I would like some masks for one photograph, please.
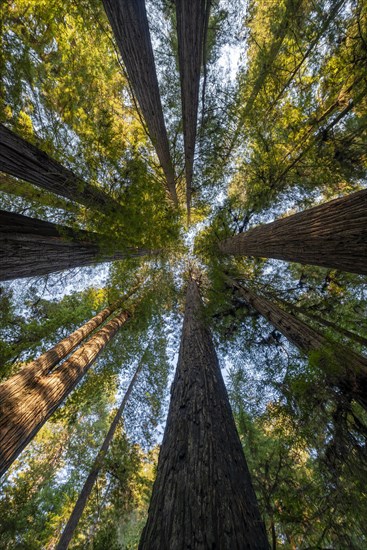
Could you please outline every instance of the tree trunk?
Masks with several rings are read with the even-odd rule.
[[[269,549],[264,526],[258,508],[248,469],[229,404],[228,398],[209,330],[205,326],[201,300],[196,282],[190,279],[187,291],[185,315],[177,370],[172,389],[172,395],[164,437],[159,457],[157,477],[154,486],[147,522],[140,541],[139,550],[202,550],[218,548],[222,550]]]
[[[146,250],[129,248],[111,251],[104,251],[105,245],[100,244],[98,240],[106,242],[106,237],[90,232],[80,230],[76,231],[67,227],[9,212],[0,211],[0,281],[42,275],[71,268],[118,260],[129,257],[141,256],[152,253]]]
[[[78,213],[79,207],[76,203],[66,200],[63,198],[52,193],[45,191],[44,189],[38,188],[31,184],[17,179],[3,173],[0,173],[0,191],[26,200],[32,202],[34,202],[38,205],[50,207],[56,209],[62,209],[74,214]]]
[[[196,135],[200,80],[200,74],[203,57],[206,24],[209,18],[210,0],[176,0],[176,11],[178,46],[179,67],[180,72],[183,125],[185,158],[186,196],[188,218],[190,215],[191,193]]]
[[[143,358],[139,363],[117,412],[111,424],[110,428],[102,445],[94,462],[91,470],[86,480],[71,514],[62,534],[59,542],[54,550],[67,550],[76,529],[94,485],[97,478],[119,422],[121,418],[126,404],[132,391],[138,376],[143,366]]]
[[[116,201],[101,189],[84,181],[72,172],[50,157],[44,152],[19,136],[0,123],[0,170],[6,173],[31,183],[56,194],[89,207],[93,207],[100,210],[117,211],[121,208]]]
[[[265,298],[257,295],[252,291],[240,285],[234,280],[227,277],[228,282],[237,289],[246,302],[254,308],[293,344],[304,353],[308,355],[314,352],[321,352],[318,366],[326,373],[331,384],[337,386],[346,396],[355,400],[367,410],[367,359],[343,346],[329,340],[310,326]]]
[[[284,302],[286,306],[290,308],[295,314],[299,313],[318,323],[318,324],[326,327],[331,328],[335,331],[360,344],[363,346],[367,347],[367,338],[346,329],[340,326],[333,322],[313,313],[304,307],[296,306],[287,302]]]
[[[219,245],[220,250],[226,254],[266,257],[338,269],[354,273],[367,274],[367,191],[363,190],[334,200],[293,215],[259,226],[248,231],[222,241]]]
[[[0,476],[6,471],[19,454],[32,439],[47,420],[76,386],[108,343],[128,319],[128,313],[123,312],[112,319],[62,364],[49,374],[41,374],[33,377],[20,385],[0,384]]]
[[[145,5],[145,0],[103,0],[103,4],[114,33],[115,38],[123,61],[126,68],[129,80],[140,107],[147,126],[150,137],[155,148],[166,178],[168,189],[175,205],[177,205],[177,199],[174,170],[170,153],[167,133],[165,125],[150,35]]]
[[[81,327],[59,342],[53,347],[33,361],[29,363],[16,374],[5,381],[0,385],[1,393],[4,394],[16,387],[18,392],[23,388],[32,383],[35,376],[39,376],[48,375],[53,368],[72,351],[84,340],[114,312],[118,309],[122,307],[123,302],[136,292],[139,286],[135,286],[132,290],[120,299],[119,301],[104,309]]]

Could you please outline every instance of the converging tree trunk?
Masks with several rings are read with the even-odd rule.
[[[220,251],[226,254],[272,258],[337,269],[360,274],[367,274],[367,191],[363,190],[334,200],[293,215],[257,227],[229,238],[219,243]]]
[[[118,47],[128,75],[129,80],[140,107],[147,126],[150,137],[155,148],[166,178],[167,186],[173,201],[177,205],[177,199],[174,170],[171,157],[168,138],[164,120],[151,40],[145,4],[145,0],[103,0],[103,4],[113,30]]]
[[[114,418],[104,441],[100,449],[82,489],[57,546],[55,550],[66,550],[68,547],[76,529],[99,473],[106,455],[115,433],[116,429],[121,418],[126,404],[133,389],[139,374],[143,366],[143,358],[139,363],[117,412]]]
[[[49,374],[38,374],[19,386],[15,380],[14,384],[4,383],[0,385],[0,476],[6,471],[19,454],[33,438],[46,421],[61,404],[75,387],[108,343],[127,320],[129,316],[127,312],[122,312],[108,322],[82,346],[59,366]]]
[[[34,202],[40,205],[58,209],[61,209],[70,213],[77,213],[80,207],[77,203],[69,201],[62,197],[56,195],[41,188],[36,187],[30,183],[22,181],[4,173],[0,173],[0,191],[10,195],[22,198],[28,201]]]
[[[178,52],[181,88],[185,160],[186,190],[186,197],[188,216],[190,215],[190,210],[192,186],[193,167],[196,137],[201,65],[203,61],[203,53],[205,45],[205,31],[209,17],[210,7],[210,0],[176,0],[176,11],[178,46]]]
[[[151,254],[148,250],[117,246],[113,249],[110,244],[107,251],[106,237],[90,232],[79,230],[28,217],[10,212],[0,211],[0,280],[5,280],[42,275],[75,267],[92,265],[96,263],[106,262]]]
[[[117,212],[120,208],[117,202],[101,189],[84,181],[79,177],[56,161],[43,151],[0,124],[0,170],[6,173],[26,181],[61,196],[89,207],[97,208],[103,212],[104,210]]]
[[[229,278],[225,278],[231,286],[236,288],[245,301],[255,309],[300,350],[307,355],[314,353],[320,354],[317,364],[326,374],[330,384],[338,387],[347,396],[358,402],[367,410],[367,358],[355,353],[344,346],[330,340],[302,321],[265,298],[260,296]]]
[[[139,550],[183,550],[189,548],[193,550],[216,548],[223,550],[269,549],[264,526],[259,511],[249,472],[235,425],[211,336],[204,322],[202,302],[196,282],[190,279],[187,290],[185,315],[178,364],[173,387],[166,428],[158,462],[158,470],[149,510],[148,519],[139,544]]]
[[[354,341],[366,347],[367,347],[367,338],[364,337],[354,332],[350,331],[331,321],[313,313],[306,308],[289,304],[289,302],[285,302],[285,305],[290,308],[290,310],[296,314],[300,314],[305,316],[321,325],[332,329],[336,332],[345,336],[349,339]]]

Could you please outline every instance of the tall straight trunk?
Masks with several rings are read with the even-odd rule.
[[[203,308],[197,284],[190,279],[187,290],[185,314],[178,364],[173,387],[166,428],[158,462],[158,470],[149,510],[148,519],[139,544],[139,550],[183,550],[189,548],[193,550],[216,548],[223,550],[269,549],[264,526],[260,516],[250,476],[232,414],[213,343],[203,317]]]
[[[21,389],[32,383],[35,376],[39,376],[48,375],[55,366],[71,352],[110,316],[119,308],[121,308],[124,301],[136,292],[139,286],[135,286],[118,301],[104,309],[68,336],[60,341],[54,346],[36,359],[25,366],[16,374],[3,382],[0,386],[2,395],[13,390],[11,389],[16,387],[18,393]]]
[[[66,200],[63,198],[40,188],[36,188],[31,184],[27,182],[19,180],[3,173],[0,173],[0,191],[14,196],[22,198],[28,201],[35,202],[39,205],[65,210],[69,212],[76,213],[81,209],[76,203]]]
[[[113,250],[104,250],[107,246],[99,243],[106,242],[106,237],[90,232],[80,230],[76,231],[68,227],[54,224],[10,212],[0,211],[0,281],[47,274],[75,267],[92,265],[97,263],[106,262],[150,254],[147,250],[128,247],[124,249],[120,246]]]
[[[118,410],[114,418],[104,441],[93,464],[90,472],[86,480],[71,514],[62,534],[59,542],[54,550],[66,550],[68,547],[76,529],[94,485],[98,476],[104,460],[115,433],[116,429],[121,418],[126,404],[133,389],[139,374],[143,366],[143,360],[141,360],[132,378]]]
[[[205,34],[210,8],[210,0],[176,0],[176,11],[179,67],[180,71],[181,90],[185,159],[186,191],[186,197],[188,216],[190,215],[190,210],[192,186],[193,167],[196,137],[201,65],[203,61]]]
[[[150,137],[155,148],[166,178],[167,186],[173,201],[177,206],[177,198],[174,171],[164,119],[154,59],[145,4],[145,0],[103,0],[103,4],[114,33],[115,38],[123,61],[126,68],[129,80],[140,107],[147,126]]]
[[[364,346],[367,347],[367,338],[364,337],[356,333],[342,327],[331,321],[313,313],[305,308],[291,304],[285,301],[285,305],[291,309],[295,314],[299,313],[318,323],[318,324],[332,329],[336,332],[345,336],[351,340],[355,341]]]
[[[367,191],[363,190],[331,201],[302,212],[259,226],[248,231],[229,238],[219,243],[220,251],[226,254],[272,258],[337,269],[360,274],[367,274]]]
[[[19,136],[0,123],[0,171],[24,180],[53,193],[89,207],[93,207],[101,210],[118,211],[120,207],[116,201],[101,189],[84,181],[70,170],[66,168],[43,151]]]
[[[124,311],[109,321],[71,356],[49,374],[40,374],[33,377],[24,384],[18,385],[0,384],[0,476],[6,471],[19,454],[33,438],[47,420],[71,392],[119,329],[124,325],[128,318],[129,314]]]
[[[226,278],[231,286],[237,289],[246,302],[254,308],[302,352],[308,355],[316,352],[321,352],[318,366],[325,371],[331,384],[341,389],[346,396],[358,402],[367,410],[367,358],[352,351],[342,345],[332,342],[307,324],[265,298],[257,295],[251,290],[239,284],[232,279]]]

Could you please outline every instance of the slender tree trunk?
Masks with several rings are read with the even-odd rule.
[[[257,295],[252,291],[227,277],[229,284],[237,289],[246,302],[254,308],[293,344],[304,353],[308,355],[314,352],[326,352],[321,355],[318,365],[327,375],[331,385],[335,385],[342,390],[345,395],[357,401],[367,410],[367,359],[343,346],[329,340],[310,326],[265,298]]]
[[[113,30],[118,47],[128,75],[129,80],[140,107],[147,126],[150,137],[155,148],[166,178],[167,186],[173,201],[177,206],[177,199],[174,170],[170,153],[167,133],[164,121],[163,113],[148,22],[145,5],[145,0],[103,0],[103,4]]]
[[[121,418],[126,404],[133,389],[136,381],[144,363],[142,359],[139,363],[117,412],[111,424],[110,428],[94,462],[91,470],[86,480],[75,505],[62,534],[59,543],[54,550],[66,550],[68,547],[76,529],[94,485],[104,461],[106,455],[115,433],[116,429]]]
[[[20,386],[0,384],[0,476],[6,471],[19,454],[32,439],[47,420],[71,392],[119,329],[124,325],[128,318],[128,313],[123,312],[112,319],[62,364],[49,374],[38,375]]]
[[[313,313],[305,308],[304,307],[296,306],[285,301],[285,305],[291,309],[295,314],[299,313],[307,317],[312,320],[316,321],[317,323],[326,327],[331,328],[335,331],[360,344],[367,347],[367,338],[346,329],[340,326],[333,322]]]
[[[176,13],[178,44],[178,51],[181,87],[185,160],[186,188],[186,197],[188,216],[190,216],[191,195],[194,157],[196,137],[197,122],[201,66],[203,61],[205,30],[209,16],[210,6],[210,0],[176,0]]]
[[[140,541],[139,550],[203,550],[217,548],[221,550],[269,549],[264,526],[260,516],[250,476],[229,404],[228,398],[209,330],[205,326],[201,300],[196,282],[190,279],[187,291],[185,315],[178,363],[164,437],[159,457],[157,478],[154,485],[147,523]]]
[[[120,207],[116,201],[101,189],[84,181],[38,148],[25,140],[0,123],[0,170],[6,173],[31,183],[53,193],[84,205],[102,210],[118,211]]]
[[[219,245],[220,250],[226,254],[274,258],[289,261],[338,269],[354,273],[367,274],[367,191],[363,190],[334,200],[293,215],[259,226],[248,231],[222,241]]]
[[[129,247],[105,251],[106,243],[106,237],[98,234],[80,230],[76,231],[70,228],[9,212],[0,211],[0,281],[42,275],[75,267],[92,265],[97,263],[113,261],[129,257],[142,256],[151,252],[143,249],[134,249]]]

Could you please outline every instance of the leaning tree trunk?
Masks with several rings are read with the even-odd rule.
[[[6,174],[0,172],[0,192],[12,195],[40,205],[63,210],[75,214],[81,209],[76,203],[66,200],[62,197],[56,195],[41,188],[38,188],[28,182],[22,181]]]
[[[297,315],[299,313],[305,316],[319,324],[332,329],[336,332],[345,336],[349,339],[355,341],[363,346],[367,347],[367,338],[364,337],[354,332],[348,330],[325,318],[315,314],[304,307],[298,306],[284,302],[285,306],[290,308],[293,313]]]
[[[170,153],[167,133],[164,120],[151,40],[145,5],[145,0],[103,0],[103,4],[113,30],[115,38],[133,90],[139,104],[148,129],[149,134],[156,151],[167,181],[167,186],[173,201],[177,206],[177,199],[174,170]]]
[[[119,308],[121,308],[125,300],[135,293],[139,286],[135,286],[131,291],[127,293],[118,301],[104,309],[72,333],[36,359],[25,366],[16,374],[5,381],[0,385],[2,393],[5,393],[12,388],[16,387],[18,392],[31,383],[35,376],[39,376],[48,375],[55,366],[71,352],[110,316]]]
[[[320,353],[320,357],[317,362],[320,369],[325,372],[330,383],[338,387],[346,396],[355,400],[367,410],[367,358],[353,352],[344,346],[329,340],[310,326],[265,298],[257,295],[228,277],[226,279],[232,287],[236,288],[247,303],[255,309],[292,343],[305,354]]]
[[[40,149],[25,140],[0,123],[0,171],[24,180],[53,193],[89,207],[93,207],[102,210],[118,212],[120,206],[116,201],[101,189],[84,181]]]
[[[229,404],[228,398],[209,330],[205,326],[201,300],[196,282],[190,279],[187,291],[185,315],[178,363],[164,437],[158,461],[158,470],[149,510],[148,519],[139,544],[139,550],[183,550],[189,548],[193,550],[216,548],[223,550],[269,549],[264,526],[260,516],[250,476]]]
[[[0,476],[5,472],[20,453],[32,439],[47,420],[76,386],[108,343],[128,319],[128,313],[123,312],[112,319],[72,355],[49,374],[39,374],[19,385],[0,384]]]
[[[363,190],[334,200],[282,219],[277,220],[271,223],[262,225],[222,241],[219,245],[221,252],[228,254],[272,258],[338,269],[354,273],[367,274],[367,191]]]
[[[185,158],[186,194],[188,217],[190,216],[194,154],[195,148],[199,96],[200,74],[205,44],[205,31],[209,17],[210,5],[210,0],[176,0],[176,10],[179,68],[180,74],[184,140]]]
[[[114,436],[116,429],[121,418],[126,404],[133,389],[139,374],[143,366],[143,360],[141,360],[132,378],[118,410],[111,424],[110,428],[102,445],[94,462],[91,470],[86,480],[71,514],[62,534],[59,542],[54,550],[67,550],[76,529],[94,485],[96,481],[108,450]]]
[[[76,231],[70,228],[9,212],[0,211],[0,281],[42,275],[76,267],[92,265],[96,263],[107,262],[132,257],[150,254],[147,250],[128,247],[124,249],[106,250],[106,237],[90,232],[80,230]]]

